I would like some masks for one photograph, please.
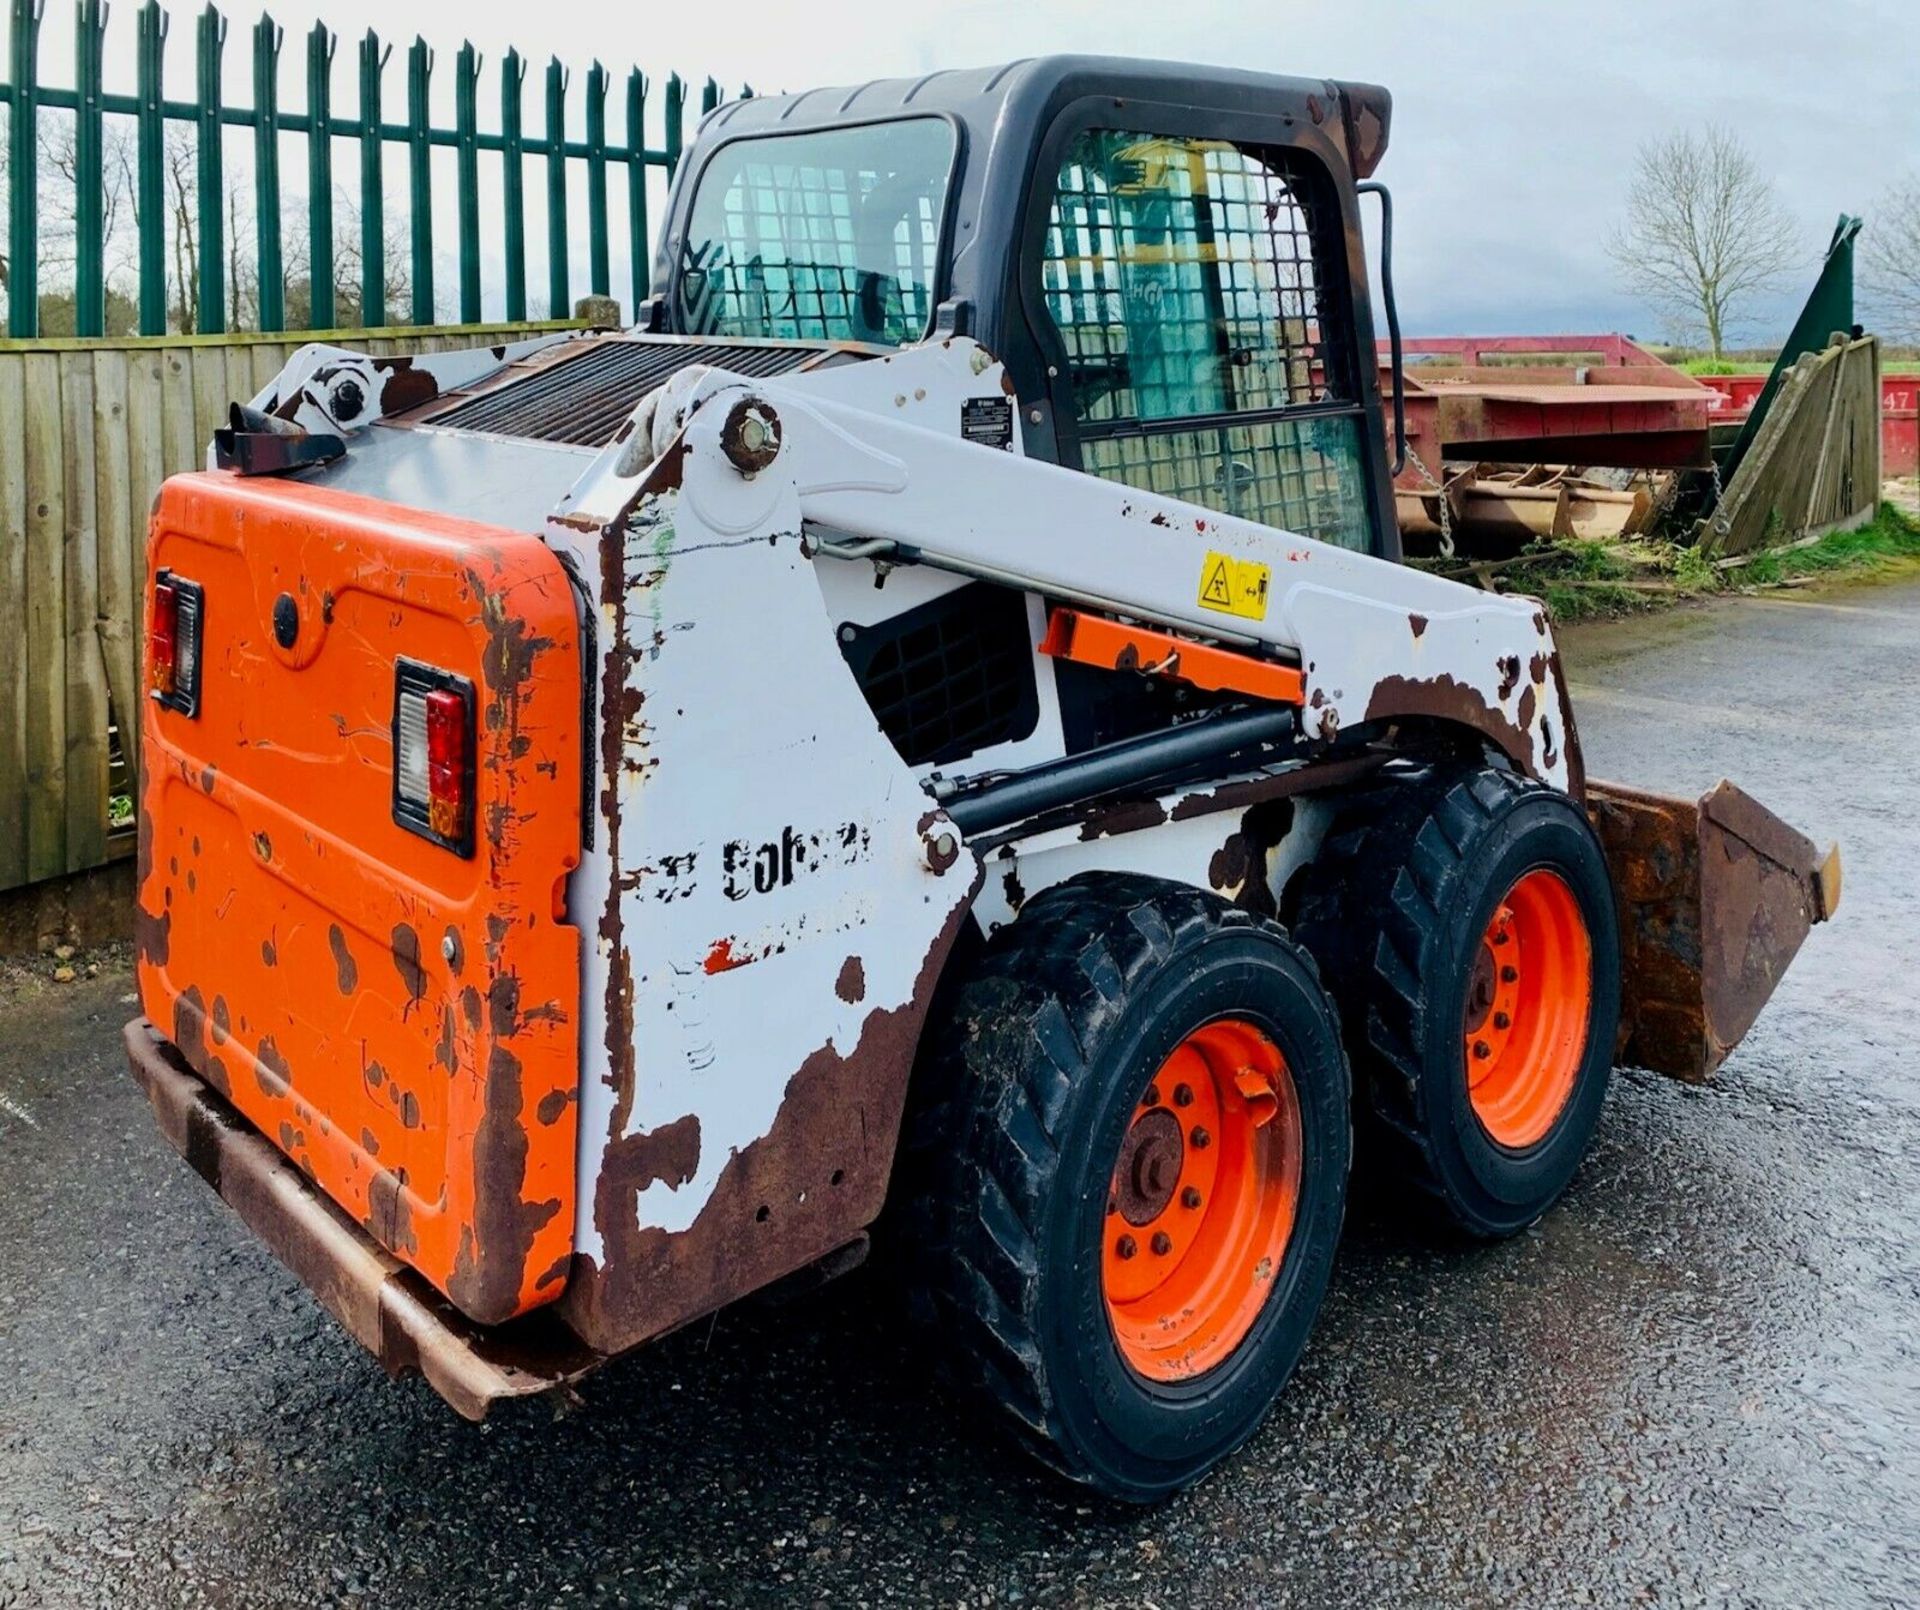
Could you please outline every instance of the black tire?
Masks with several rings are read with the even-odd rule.
[[[1032,1451],[1063,1474],[1116,1499],[1150,1503],[1191,1483],[1252,1434],[1299,1359],[1324,1296],[1342,1222],[1350,1153],[1350,1082],[1333,1010],[1310,957],[1279,927],[1198,890],[1128,874],[1092,873],[1043,891],[980,954],[931,1026],[908,1133],[909,1200],[902,1225],[916,1309],[943,1345],[956,1375],[1008,1414]],[[1128,1365],[1109,1323],[1100,1265],[1116,1158],[1140,1095],[1170,1052],[1198,1027],[1227,1016],[1254,1021],[1284,1053],[1300,1105],[1302,1165],[1295,1217],[1271,1291],[1235,1349],[1206,1372],[1172,1384],[1148,1379]]]
[[[1365,1116],[1361,1162],[1380,1167],[1440,1205],[1454,1224],[1476,1238],[1508,1237],[1536,1221],[1564,1193],[1588,1147],[1607,1092],[1620,999],[1620,960],[1613,892],[1603,853],[1582,809],[1566,794],[1510,773],[1488,769],[1408,780],[1401,788],[1357,796],[1342,806],[1317,857],[1287,893],[1295,936],[1317,957],[1340,1010]],[[1591,946],[1591,993],[1586,1033],[1566,1101],[1544,1136],[1521,1148],[1501,1145],[1474,1114],[1462,1041],[1469,987],[1490,916],[1522,875],[1537,868],[1555,872],[1573,894]]]

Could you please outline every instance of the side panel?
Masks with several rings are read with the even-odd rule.
[[[977,883],[977,865],[882,734],[838,650],[813,564],[802,551],[798,499],[791,481],[770,473],[755,482],[756,506],[737,521],[704,514],[698,490],[740,480],[713,442],[719,418],[699,420],[656,466],[644,487],[584,486],[579,506],[608,509],[603,525],[572,515],[551,528],[600,578],[596,851],[573,886],[575,919],[596,932],[587,963],[580,1153],[579,1255],[562,1313],[593,1348],[613,1352],[674,1327],[848,1244],[876,1217],[885,1198],[911,1065],[932,991]]]
[[[139,985],[146,1014],[197,1071],[387,1249],[419,1270],[474,1320],[495,1322],[559,1295],[572,1247],[579,939],[564,917],[565,880],[580,856],[581,676],[575,596],[558,561],[537,538],[289,482],[200,473],[168,481],[154,510],[148,574],[165,567],[205,589],[202,694],[195,718],[148,701],[143,725],[148,760],[140,810]],[[395,662],[401,655],[468,679],[475,702],[476,851],[468,860],[398,825],[392,811]],[[297,625],[276,635],[275,607]]]

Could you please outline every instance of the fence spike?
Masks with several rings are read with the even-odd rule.
[[[259,292],[258,320],[261,331],[281,331],[285,325],[279,149],[278,63],[285,32],[264,12],[254,27],[254,126],[256,231]]]
[[[422,36],[417,35],[408,53],[408,120],[412,323],[427,326],[436,320],[432,247],[430,78],[435,56]]]
[[[549,296],[549,317],[556,320],[570,317],[569,246],[565,143],[565,97],[571,77],[557,55],[552,56],[546,70],[546,148]]]
[[[359,44],[360,212],[361,297],[358,324],[379,328],[386,324],[384,186],[382,120],[382,71],[388,58],[375,31],[370,27]]]
[[[322,22],[316,21],[308,35],[307,90],[309,196],[309,328],[327,329],[336,325],[332,155],[331,70],[338,39]]]
[[[227,35],[225,19],[210,2],[198,18],[196,63],[197,185],[198,271],[193,289],[199,334],[221,334],[228,328],[225,233],[226,194],[224,176],[221,106],[221,59]]]
[[[105,334],[105,268],[103,68],[102,64],[106,9],[100,0],[80,0],[76,6],[75,61],[76,110],[75,115],[75,335],[95,338]]]
[[[647,169],[644,114],[648,80],[636,65],[629,71],[626,93],[628,168],[630,272],[635,319],[651,288],[650,235],[648,224]]]
[[[480,58],[469,41],[464,41],[456,58],[456,133],[460,283],[460,319],[466,323],[478,323],[481,317],[481,291],[479,261],[479,228],[477,106]]]
[[[147,0],[137,15],[136,218],[138,241],[140,328],[142,335],[153,336],[167,333],[168,303],[166,280],[166,228],[164,198],[164,152],[163,55],[169,20],[155,0]]]
[[[38,334],[38,100],[38,47],[45,0],[13,0],[11,20],[10,80],[14,91],[9,126],[9,334],[16,339],[30,339]]]

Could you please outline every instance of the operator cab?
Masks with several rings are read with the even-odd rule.
[[[1087,57],[1056,58],[731,103],[711,113],[687,153],[656,263],[651,327],[680,335],[900,347],[951,334],[972,335],[1005,363],[1016,397],[964,422],[972,439],[1005,446],[1017,427],[1025,454],[1359,551],[1398,558],[1355,183],[1371,174],[1385,149],[1391,98],[1376,86]]]

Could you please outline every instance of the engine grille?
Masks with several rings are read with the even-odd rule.
[[[597,448],[606,446],[637,404],[683,367],[711,364],[754,379],[788,373],[823,350],[812,346],[756,346],[618,339],[584,343],[580,353],[456,405],[427,421],[436,426]]]
[[[883,731],[908,765],[946,762],[1032,733],[1038,717],[1033,651],[1023,594],[984,583],[973,583],[871,627],[844,626],[839,634],[842,650]]]

